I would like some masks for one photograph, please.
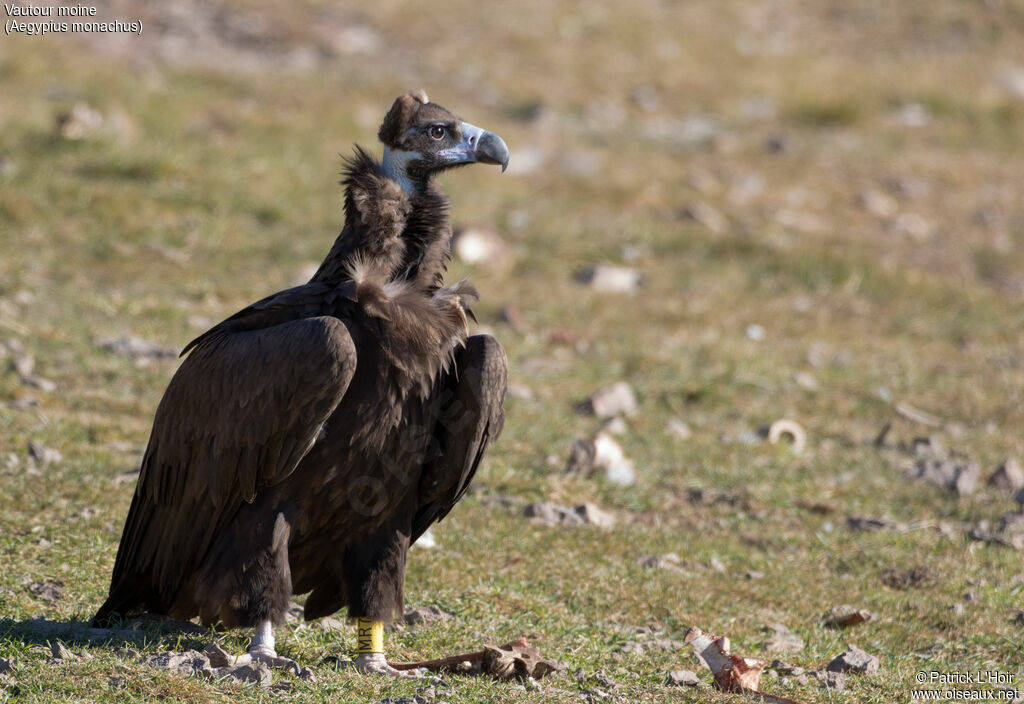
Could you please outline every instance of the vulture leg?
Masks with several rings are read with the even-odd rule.
[[[362,672],[387,674],[393,676],[422,676],[421,671],[399,671],[387,664],[383,647],[383,625],[402,605],[406,553],[409,546],[432,524],[445,516],[466,491],[490,442],[500,433],[504,418],[502,408],[507,382],[507,360],[502,346],[489,334],[469,337],[465,346],[456,353],[453,368],[441,378],[427,402],[423,419],[428,431],[419,451],[410,460],[422,470],[404,475],[420,477],[395,518],[345,555],[345,574],[349,586],[358,596],[350,602],[349,615],[358,617],[357,657],[353,665]],[[364,546],[375,546],[370,552]]]
[[[384,626],[396,613],[401,613],[403,593],[406,557],[409,545],[409,523],[412,510],[398,510],[394,518],[386,522],[368,538],[349,548],[344,555],[345,579],[352,594],[348,614],[357,618],[357,656],[351,664],[358,671],[365,674],[382,674],[398,678],[418,678],[424,675],[418,670],[400,671],[387,664],[383,646]],[[411,493],[406,501],[413,498]]]
[[[276,658],[275,639],[271,620],[265,620],[257,626],[256,631],[250,642],[248,654],[254,659]]]
[[[290,534],[290,526],[283,513],[272,510],[259,500],[253,504],[246,504],[237,513],[231,526],[218,538],[198,580],[196,596],[204,622],[213,623],[218,622],[232,626],[255,626],[255,632],[246,654],[236,658],[236,664],[262,662],[273,668],[290,670],[299,675],[303,669],[296,661],[277,654],[273,625],[281,622],[291,596],[291,581],[288,559],[287,545]],[[231,569],[232,560],[244,565],[241,572]],[[261,517],[268,514],[277,516],[271,525]]]

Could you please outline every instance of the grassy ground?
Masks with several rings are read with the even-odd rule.
[[[410,606],[438,604],[455,618],[392,636],[397,658],[434,657],[528,634],[545,655],[566,661],[569,670],[532,693],[480,679],[452,678],[449,702],[566,701],[595,686],[622,702],[733,701],[733,696],[665,686],[667,671],[699,668],[688,648],[637,655],[620,651],[642,625],[680,641],[690,625],[730,637],[736,652],[820,669],[853,642],[881,659],[879,673],[851,678],[842,694],[765,676],[764,689],[808,702],[908,700],[918,670],[992,669],[1024,677],[1022,556],[1011,549],[969,540],[968,529],[1017,508],[1010,494],[986,487],[967,498],[905,477],[897,444],[927,433],[989,472],[1009,457],[1024,458],[1024,128],[1024,102],[1006,84],[1024,63],[1024,2],[721,2],[559,3],[381,2],[350,12],[312,1],[278,6],[259,0],[155,7],[124,1],[99,8],[99,19],[144,18],[142,37],[4,36],[0,51],[0,357],[0,657],[16,659],[17,670],[0,677],[1,701],[370,701],[410,694],[417,688],[318,668],[319,680],[277,692],[183,679],[118,658],[109,644],[79,644],[93,659],[55,667],[20,623],[33,617],[86,620],[102,601],[133,484],[117,478],[136,467],[158,401],[176,361],[138,362],[103,350],[99,340],[131,334],[173,349],[252,300],[296,282],[325,252],[341,223],[338,156],[355,142],[374,147],[376,126],[396,93],[423,86],[434,99],[506,138],[514,159],[509,175],[482,168],[446,176],[456,222],[495,225],[515,251],[515,265],[499,272],[453,264],[452,278],[470,274],[483,293],[477,317],[506,344],[513,382],[532,391],[507,400],[507,427],[468,497],[437,530],[438,548],[414,551],[406,591]],[[573,409],[595,387],[628,380],[640,402],[619,440],[638,468],[639,483],[627,489],[559,472],[572,441],[598,425]],[[618,516],[615,528],[547,529],[488,499],[500,494],[527,501],[596,502]],[[312,626],[279,628],[281,652],[310,665],[353,648],[353,633]],[[604,261],[640,269],[646,285],[632,294],[601,294],[576,283],[574,271]],[[80,141],[60,137],[56,117],[83,100],[106,117],[98,133]],[[762,441],[756,428],[785,416],[803,423],[810,441],[803,454]],[[819,617],[836,603],[870,609],[875,619],[848,632],[824,628]],[[775,656],[764,646],[769,623],[783,623],[806,642],[799,652]],[[848,515],[888,516],[908,529],[858,533],[847,527]],[[888,586],[886,571],[925,567],[930,578],[912,589]],[[899,401],[938,416],[942,428],[923,427],[893,414]],[[12,363],[28,354],[53,391],[26,384]],[[644,569],[638,558],[678,552],[685,571]],[[63,459],[39,468],[27,456],[29,441],[60,450]],[[208,642],[157,634],[143,653]],[[44,601],[28,585],[60,581],[62,597]],[[694,503],[691,488],[723,491],[730,501]],[[215,635],[230,651],[244,649],[247,633]],[[673,418],[693,429],[685,441],[666,431]],[[524,320],[513,330],[499,314],[514,305]],[[872,440],[892,420],[886,449]]]

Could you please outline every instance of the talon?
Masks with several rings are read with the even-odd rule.
[[[248,653],[252,660],[265,661],[276,658],[278,657],[274,648],[266,645],[261,644],[251,646]]]
[[[419,679],[424,677],[424,672],[418,669],[414,670],[399,670],[388,664],[383,653],[361,653],[352,662],[350,666],[362,674],[380,674],[395,678],[402,678]]]
[[[275,650],[264,645],[258,645],[251,648],[247,654],[238,658],[237,664],[247,664],[253,662],[262,662],[272,669],[289,670],[298,675],[302,674],[303,668],[293,659],[277,655]]]

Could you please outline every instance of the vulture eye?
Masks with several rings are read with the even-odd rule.
[[[430,137],[435,140],[440,140],[444,138],[446,134],[446,130],[444,126],[439,125],[435,125],[430,127],[429,132]]]

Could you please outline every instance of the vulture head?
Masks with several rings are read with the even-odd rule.
[[[383,163],[386,174],[408,192],[423,190],[432,175],[449,168],[477,162],[500,165],[503,172],[509,163],[509,151],[503,140],[495,134],[465,122],[444,108],[429,101],[423,90],[398,97],[384,119],[378,134],[380,141],[385,145]]]

